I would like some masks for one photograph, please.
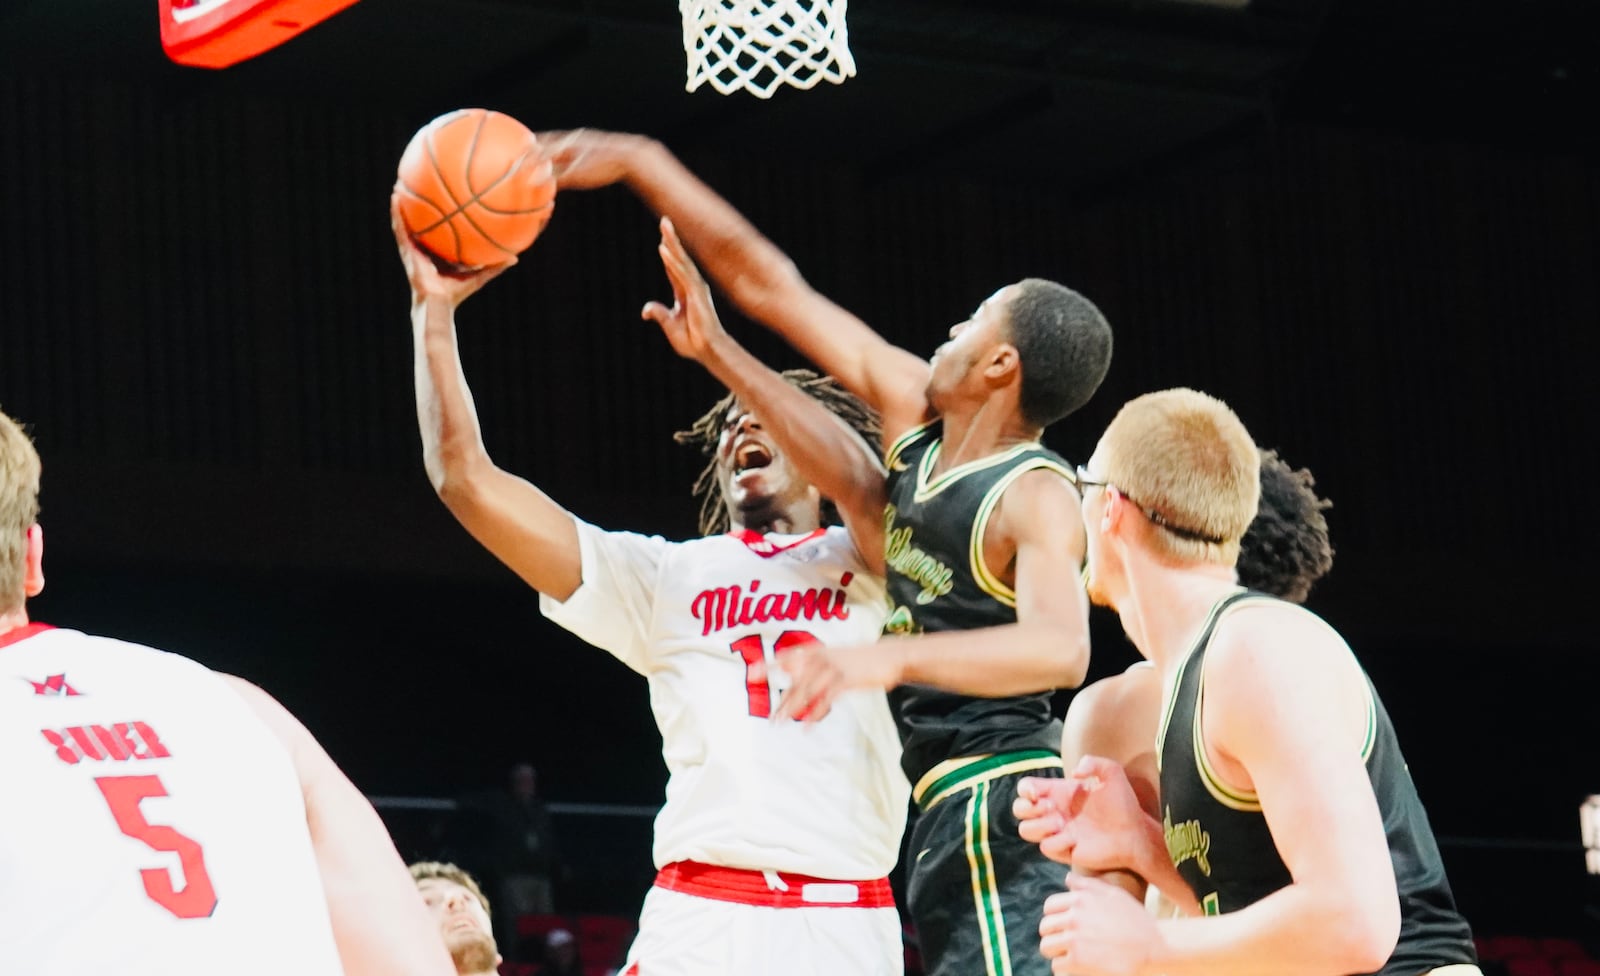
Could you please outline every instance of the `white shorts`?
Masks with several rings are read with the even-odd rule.
[[[656,886],[647,893],[624,973],[640,976],[742,976],[749,973],[770,976],[903,976],[902,926],[895,907],[768,907],[702,897]]]

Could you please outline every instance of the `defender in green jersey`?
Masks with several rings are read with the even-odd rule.
[[[1082,870],[1131,870],[1162,890],[1189,918],[1156,921],[1128,893],[1099,879],[1070,876],[1067,890],[1047,901],[1041,947],[1059,971],[1081,975],[1295,973],[1311,975],[1477,973],[1470,929],[1455,907],[1436,844],[1383,706],[1346,643],[1330,626],[1305,609],[1241,589],[1234,574],[1240,541],[1258,506],[1257,450],[1245,428],[1223,403],[1187,389],[1136,398],[1117,415],[1079,479],[1084,488],[1092,597],[1116,609],[1129,636],[1159,671],[1167,690],[1158,739],[1161,818],[1144,813],[1121,766],[1103,757],[1084,758],[1067,781],[1024,781],[1016,810],[1031,837],[1042,827],[1050,850]]]
[[[893,346],[853,315],[810,287],[784,254],[657,143],[641,137],[585,131],[542,136],[563,191],[626,182],[654,211],[667,217],[708,276],[747,315],[773,330],[880,414],[890,474],[850,494],[877,491],[887,514],[883,550],[865,557],[883,561],[894,606],[888,630],[898,638],[856,648],[797,647],[780,662],[791,682],[774,717],[822,718],[840,693],[857,688],[897,689],[905,769],[921,812],[911,836],[910,907],[930,976],[1047,972],[1038,950],[1039,901],[1062,872],[1017,835],[1009,804],[1016,776],[1061,767],[1047,694],[1082,683],[1088,664],[1087,601],[1079,579],[1084,551],[1078,496],[1070,468],[1038,444],[1044,428],[1088,402],[1109,368],[1111,328],[1091,301],[1055,282],[1031,278],[1000,288],[953,328],[930,361]],[[764,413],[768,425],[790,422]]]

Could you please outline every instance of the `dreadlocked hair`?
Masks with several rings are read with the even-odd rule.
[[[709,536],[727,531],[730,525],[726,505],[719,492],[715,457],[726,417],[736,398],[730,393],[719,400],[688,428],[673,434],[677,443],[697,448],[708,460],[693,485],[692,494],[700,500],[699,528],[702,535]],[[875,450],[881,435],[881,426],[877,414],[833,379],[808,369],[792,369],[781,372],[783,379],[818,401],[846,423]],[[839,524],[841,520],[833,503],[823,498],[821,513],[822,524]]]

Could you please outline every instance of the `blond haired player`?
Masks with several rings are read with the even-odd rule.
[[[260,689],[177,655],[30,621],[25,601],[43,591],[43,534],[37,522],[41,463],[28,437],[12,419],[0,412],[0,778],[6,783],[0,818],[0,969],[29,976],[284,976],[448,976],[450,964],[379,818],[299,722]]]
[[[454,863],[424,861],[411,864],[409,869],[426,906],[437,921],[441,937],[450,954],[458,976],[495,976],[502,959],[493,935],[489,901],[474,878]]]
[[[1299,606],[1240,588],[1234,574],[1241,541],[1258,508],[1260,456],[1249,434],[1226,404],[1193,390],[1170,390],[1133,399],[1114,418],[1082,474],[1092,599],[1116,609],[1126,633],[1159,671],[1166,694],[1156,751],[1160,772],[1160,819],[1142,811],[1121,765],[1103,757],[1086,757],[1066,780],[1026,780],[1015,812],[1054,856],[1087,870],[1126,869],[1151,881],[1189,917],[1156,921],[1128,893],[1100,879],[1069,875],[1068,890],[1047,900],[1040,948],[1057,973],[1078,976],[1240,976],[1288,972],[1319,976],[1371,973],[1406,976],[1432,972],[1477,973],[1471,932],[1454,903],[1436,843],[1386,710],[1347,644],[1327,623]]]
[[[1293,468],[1273,450],[1261,451],[1260,498],[1257,513],[1241,542],[1236,570],[1240,586],[1294,603],[1303,603],[1316,582],[1332,567],[1333,553],[1324,511],[1332,504],[1317,495],[1310,470]],[[1158,766],[1155,751],[1161,710],[1162,688],[1159,674],[1149,661],[1140,661],[1122,673],[1096,681],[1080,690],[1073,698],[1064,720],[1061,755],[1066,768],[1075,768],[1087,755],[1108,758],[1121,764],[1143,810],[1160,818]],[[1120,871],[1103,875],[1143,899],[1147,887],[1142,879]],[[1037,820],[1024,825],[1023,837],[1030,840],[1046,839],[1049,851],[1060,839],[1034,832],[1040,828]],[[1150,888],[1148,900],[1159,914],[1172,914],[1171,901],[1161,898],[1158,889]],[[1025,798],[1018,809],[1027,810]]]
[[[724,400],[687,434],[712,456],[701,486],[715,497],[702,528],[712,534],[684,543],[597,528],[572,515],[528,482],[498,468],[485,451],[457,348],[455,309],[497,270],[462,279],[443,277],[395,223],[398,246],[412,286],[416,395],[426,469],[443,502],[470,533],[538,592],[547,616],[646,678],[669,773],[665,803],[655,823],[654,859],[660,873],[646,898],[626,971],[665,976],[758,972],[783,976],[890,976],[902,970],[901,933],[886,875],[897,859],[909,789],[898,768],[899,741],[883,692],[848,693],[820,723],[776,721],[784,694],[783,656],[809,643],[858,644],[875,638],[886,613],[883,583],[843,527],[825,525],[823,498],[829,496],[851,529],[874,530],[881,516],[852,495],[808,482],[761,424],[766,400]],[[831,417],[795,436],[815,439],[811,447],[875,469],[876,461],[855,430]],[[841,408],[831,385],[811,379],[803,390],[781,382],[772,397],[828,395]],[[653,312],[671,337],[687,312],[656,306]]]

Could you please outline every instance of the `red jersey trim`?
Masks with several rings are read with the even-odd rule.
[[[36,622],[19,627],[0,635],[0,647],[16,643],[42,632],[55,629],[52,625]]]
[[[894,908],[892,889],[887,878],[865,881],[842,881],[776,872],[770,872],[787,890],[775,889],[768,882],[768,872],[728,868],[688,861],[671,863],[660,871],[655,882],[656,887],[702,898],[769,908]]]
[[[772,541],[765,535],[747,528],[727,533],[732,537],[743,543],[754,553],[763,558],[768,558],[793,549],[826,535],[826,528],[819,528],[806,535],[786,544],[780,544]]]

